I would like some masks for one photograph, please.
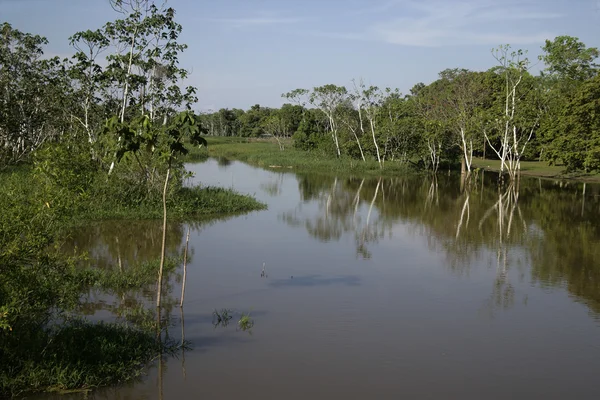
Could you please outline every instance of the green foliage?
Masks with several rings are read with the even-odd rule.
[[[555,163],[562,161],[569,171],[582,170],[589,172],[595,170],[600,170],[600,75],[587,81],[579,88],[565,108],[558,122],[556,136],[548,151],[548,158]]]
[[[331,157],[331,153],[326,153],[319,150],[311,152],[286,147],[284,152],[279,151],[278,146],[274,141],[266,140],[241,141],[237,138],[217,138],[209,137],[209,154],[214,157],[220,157],[238,160],[262,167],[278,171],[311,172],[329,175],[334,173],[339,176],[358,175],[400,175],[415,171],[406,163],[392,162],[386,163],[386,167],[382,171],[375,159],[364,162],[347,157],[339,159]],[[329,137],[325,136],[326,143],[332,143]]]
[[[1,352],[3,362],[0,366],[0,395],[15,396],[23,392],[42,391],[66,391],[71,389],[86,390],[106,385],[122,383],[138,377],[149,362],[165,349],[152,332],[138,329],[122,324],[90,323],[78,320],[70,320],[62,324],[38,330],[32,335],[14,333],[3,338]],[[171,343],[167,349],[176,347]]]
[[[320,130],[318,122],[314,112],[307,111],[305,114],[292,138],[293,138],[294,147],[302,150],[309,151],[317,149],[319,142],[319,137],[323,136],[323,132]]]
[[[234,317],[235,311],[228,309],[223,309],[219,311],[215,309],[213,312],[213,319],[212,323],[215,328],[223,327],[227,327],[231,321]],[[254,320],[251,318],[249,313],[243,312],[240,315],[237,325],[239,330],[252,334],[252,329],[254,326]]]
[[[254,321],[248,313],[242,313],[239,319],[238,324],[238,329],[245,332],[252,333],[251,329],[254,327]]]
[[[68,84],[64,67],[58,58],[43,59],[43,46],[49,42],[44,37],[21,32],[5,22],[0,24],[0,105],[0,168],[27,160],[31,152],[43,145],[46,141],[59,138],[68,122],[65,117],[66,109],[69,105],[68,97],[71,90]]]
[[[549,75],[554,75],[559,79],[567,79],[573,81],[582,81],[594,77],[597,73],[598,65],[593,61],[600,56],[600,53],[597,48],[586,48],[585,44],[580,42],[578,38],[569,36],[558,36],[553,41],[547,40],[542,48],[545,54],[540,57],[547,66],[546,71]]]

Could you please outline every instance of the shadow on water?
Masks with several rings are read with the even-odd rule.
[[[322,277],[318,275],[307,275],[303,276],[290,276],[290,278],[273,280],[269,282],[269,286],[278,288],[285,287],[302,287],[325,286],[339,285],[346,286],[356,286],[360,285],[360,277],[356,276],[344,276],[328,278]]]

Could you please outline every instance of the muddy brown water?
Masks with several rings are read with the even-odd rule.
[[[230,187],[268,203],[268,210],[191,225],[191,253],[184,310],[184,332],[193,349],[153,366],[146,377],[132,384],[96,391],[87,398],[102,399],[443,399],[600,399],[600,190],[599,186],[523,178],[518,185],[498,187],[496,175],[476,173],[469,187],[462,190],[459,177],[442,174],[436,180],[422,176],[359,179],[263,170],[236,162],[209,161],[188,166],[196,175],[192,182]],[[126,267],[136,260],[156,256],[160,243],[160,222],[111,222],[91,225],[75,232],[71,248],[86,249],[102,268]],[[251,335],[234,328],[214,329],[211,311],[224,308],[250,313],[255,322]],[[174,253],[182,249],[188,224],[170,224],[168,248]],[[171,308],[169,334],[177,340],[181,335],[179,307]],[[111,319],[110,301],[103,301],[88,313]],[[170,286],[173,303],[179,298],[179,279],[173,279]],[[266,277],[261,277],[264,262]]]

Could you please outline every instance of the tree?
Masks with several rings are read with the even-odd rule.
[[[319,108],[324,113],[328,120],[328,129],[332,137],[335,146],[337,158],[341,157],[338,133],[339,129],[339,108],[343,103],[347,101],[347,91],[345,87],[329,84],[319,87],[315,87],[310,94],[310,103]]]
[[[441,111],[445,116],[455,134],[461,153],[461,173],[470,175],[473,155],[473,143],[477,138],[479,125],[477,118],[485,100],[489,95],[489,87],[485,86],[481,78],[481,74],[464,69],[448,69],[441,72],[440,76],[444,83],[445,89],[441,96],[442,100]]]
[[[542,48],[544,54],[540,57],[546,65],[545,72],[562,80],[567,79],[573,81],[584,81],[597,75],[598,71],[598,65],[594,63],[595,59],[599,57],[600,53],[596,47],[586,48],[585,44],[579,41],[578,37],[566,36],[558,36],[553,41],[547,40]]]
[[[281,120],[283,136],[287,137],[291,137],[295,133],[303,118],[305,110],[303,106],[286,103],[282,105],[282,106],[278,111],[279,116]]]
[[[75,89],[75,95],[78,107],[72,111],[72,115],[83,127],[88,137],[89,144],[93,146],[96,143],[99,126],[91,121],[94,116],[98,117],[97,113],[100,100],[100,94],[101,88],[106,76],[102,68],[97,62],[97,57],[109,47],[109,39],[99,30],[94,31],[88,30],[82,32],[78,32],[69,39],[71,45],[76,51],[75,55],[72,57],[75,62],[69,67],[69,75],[72,80],[72,84]],[[80,108],[82,115],[75,111]],[[99,117],[95,120],[101,120]]]
[[[543,49],[544,53],[540,58],[546,64],[546,68],[541,75],[541,82],[545,87],[546,107],[547,111],[545,117],[541,119],[539,133],[542,146],[540,153],[546,148],[552,150],[554,140],[560,140],[561,132],[559,128],[559,120],[556,116],[561,115],[568,104],[583,83],[598,74],[598,66],[593,62],[599,55],[598,48],[588,48],[575,37],[567,36],[558,36],[553,41],[547,40]],[[551,162],[556,162],[555,154],[549,158]]]
[[[282,120],[276,111],[267,118],[262,122],[262,128],[264,132],[270,135],[275,138],[279,146],[280,151],[282,151],[286,148],[279,138],[285,136],[285,131]]]
[[[264,123],[270,115],[272,111],[270,108],[262,107],[258,104],[254,105],[246,112],[239,117],[239,121],[241,125],[240,130],[241,136],[250,137],[250,136],[257,137],[264,133]]]
[[[363,109],[362,103],[363,99],[354,81],[354,93],[350,94],[347,102],[340,106],[339,111],[341,123],[351,132],[354,138],[362,160],[366,161],[360,138],[364,136],[365,132],[362,115]],[[355,108],[351,105],[353,104]]]
[[[0,26],[0,155],[4,165],[22,161],[47,141],[59,138],[69,125],[64,115],[69,106],[69,86],[64,65],[59,58],[43,59],[43,46],[48,43],[46,38],[22,32],[3,22]]]
[[[383,159],[397,160],[401,162],[406,162],[410,156],[418,155],[421,151],[423,135],[420,129],[421,125],[416,112],[416,104],[415,97],[410,95],[403,97],[399,91],[386,88],[385,93],[386,95],[381,105],[382,109],[379,115],[379,124],[385,137],[383,155]]]
[[[550,159],[554,162],[561,160],[565,165],[568,171],[582,170],[588,172],[595,170],[600,170],[600,74],[587,81],[579,88],[563,111],[556,128],[560,132],[556,134],[548,153]]]
[[[520,160],[539,123],[543,109],[538,102],[539,98],[537,83],[527,71],[529,63],[522,50],[511,52],[510,46],[506,45],[493,50],[493,54],[500,65],[496,71],[504,78],[504,92],[499,100],[499,106],[494,119],[498,135],[498,146],[493,145],[489,135],[485,133],[486,140],[501,161],[501,173],[508,172],[510,179],[514,180],[520,171]]]
[[[360,121],[361,130],[364,136],[363,117],[362,119],[363,109],[367,120],[368,120],[372,138],[375,149],[376,155],[380,168],[383,168],[382,159],[375,131],[376,120],[381,109],[382,94],[378,87],[374,86],[367,88],[361,79],[358,85],[354,82],[355,95]]]
[[[440,100],[438,87],[441,82],[433,82],[432,84],[419,90],[415,100],[416,102],[417,113],[420,117],[417,123],[422,127],[423,139],[428,154],[425,158],[430,166],[434,174],[437,172],[443,154],[448,153],[448,149],[450,144],[449,127],[449,122],[446,118],[443,108],[440,104]]]
[[[131,123],[121,123],[119,117],[115,116],[108,121],[105,128],[106,131],[113,132],[122,137],[122,145],[117,154],[117,163],[127,154],[133,154],[136,158],[138,153],[150,148],[152,152],[156,154],[162,166],[166,170],[162,192],[163,214],[163,230],[157,292],[157,308],[161,305],[162,280],[166,248],[167,216],[167,206],[166,201],[169,183],[172,175],[172,170],[176,165],[179,157],[189,152],[183,143],[188,142],[194,145],[207,145],[206,140],[200,136],[203,132],[194,114],[189,111],[184,111],[175,116],[169,125],[153,123],[149,116],[142,116]]]
[[[183,92],[180,86],[181,81],[187,77],[187,70],[178,67],[178,55],[188,47],[184,44],[179,44],[178,39],[182,29],[181,25],[175,22],[175,9],[165,7],[165,3],[159,8],[150,0],[111,0],[111,4],[116,11],[126,17],[106,24],[101,33],[117,51],[107,56],[108,65],[104,71],[111,84],[106,97],[113,97],[113,103],[120,103],[117,111],[121,123],[141,115],[148,115],[152,121],[159,121],[166,125],[168,118],[184,107],[188,109],[198,100],[195,96],[196,88],[189,86]],[[113,171],[115,159],[113,159],[109,168],[109,174]],[[117,147],[121,137],[116,137]]]

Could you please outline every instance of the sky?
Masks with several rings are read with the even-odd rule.
[[[485,70],[497,64],[490,50],[502,44],[509,44],[515,49],[527,50],[536,70],[544,67],[537,59],[545,40],[561,35],[576,36],[589,47],[600,47],[600,0],[261,0],[168,0],[167,5],[177,10],[177,21],[184,27],[180,42],[190,46],[180,58],[180,65],[192,72],[187,83],[198,87],[198,110],[205,111],[226,108],[249,108],[253,104],[278,108],[284,101],[280,95],[296,88],[310,88],[326,84],[351,85],[352,79],[363,79],[367,85],[396,88],[405,94],[418,82],[431,83],[445,68],[465,68],[473,70]],[[70,56],[73,52],[67,40],[76,31],[100,28],[104,23],[119,18],[106,0],[0,0],[0,22],[8,22],[17,29],[47,37],[50,42],[46,49],[46,55]]]

